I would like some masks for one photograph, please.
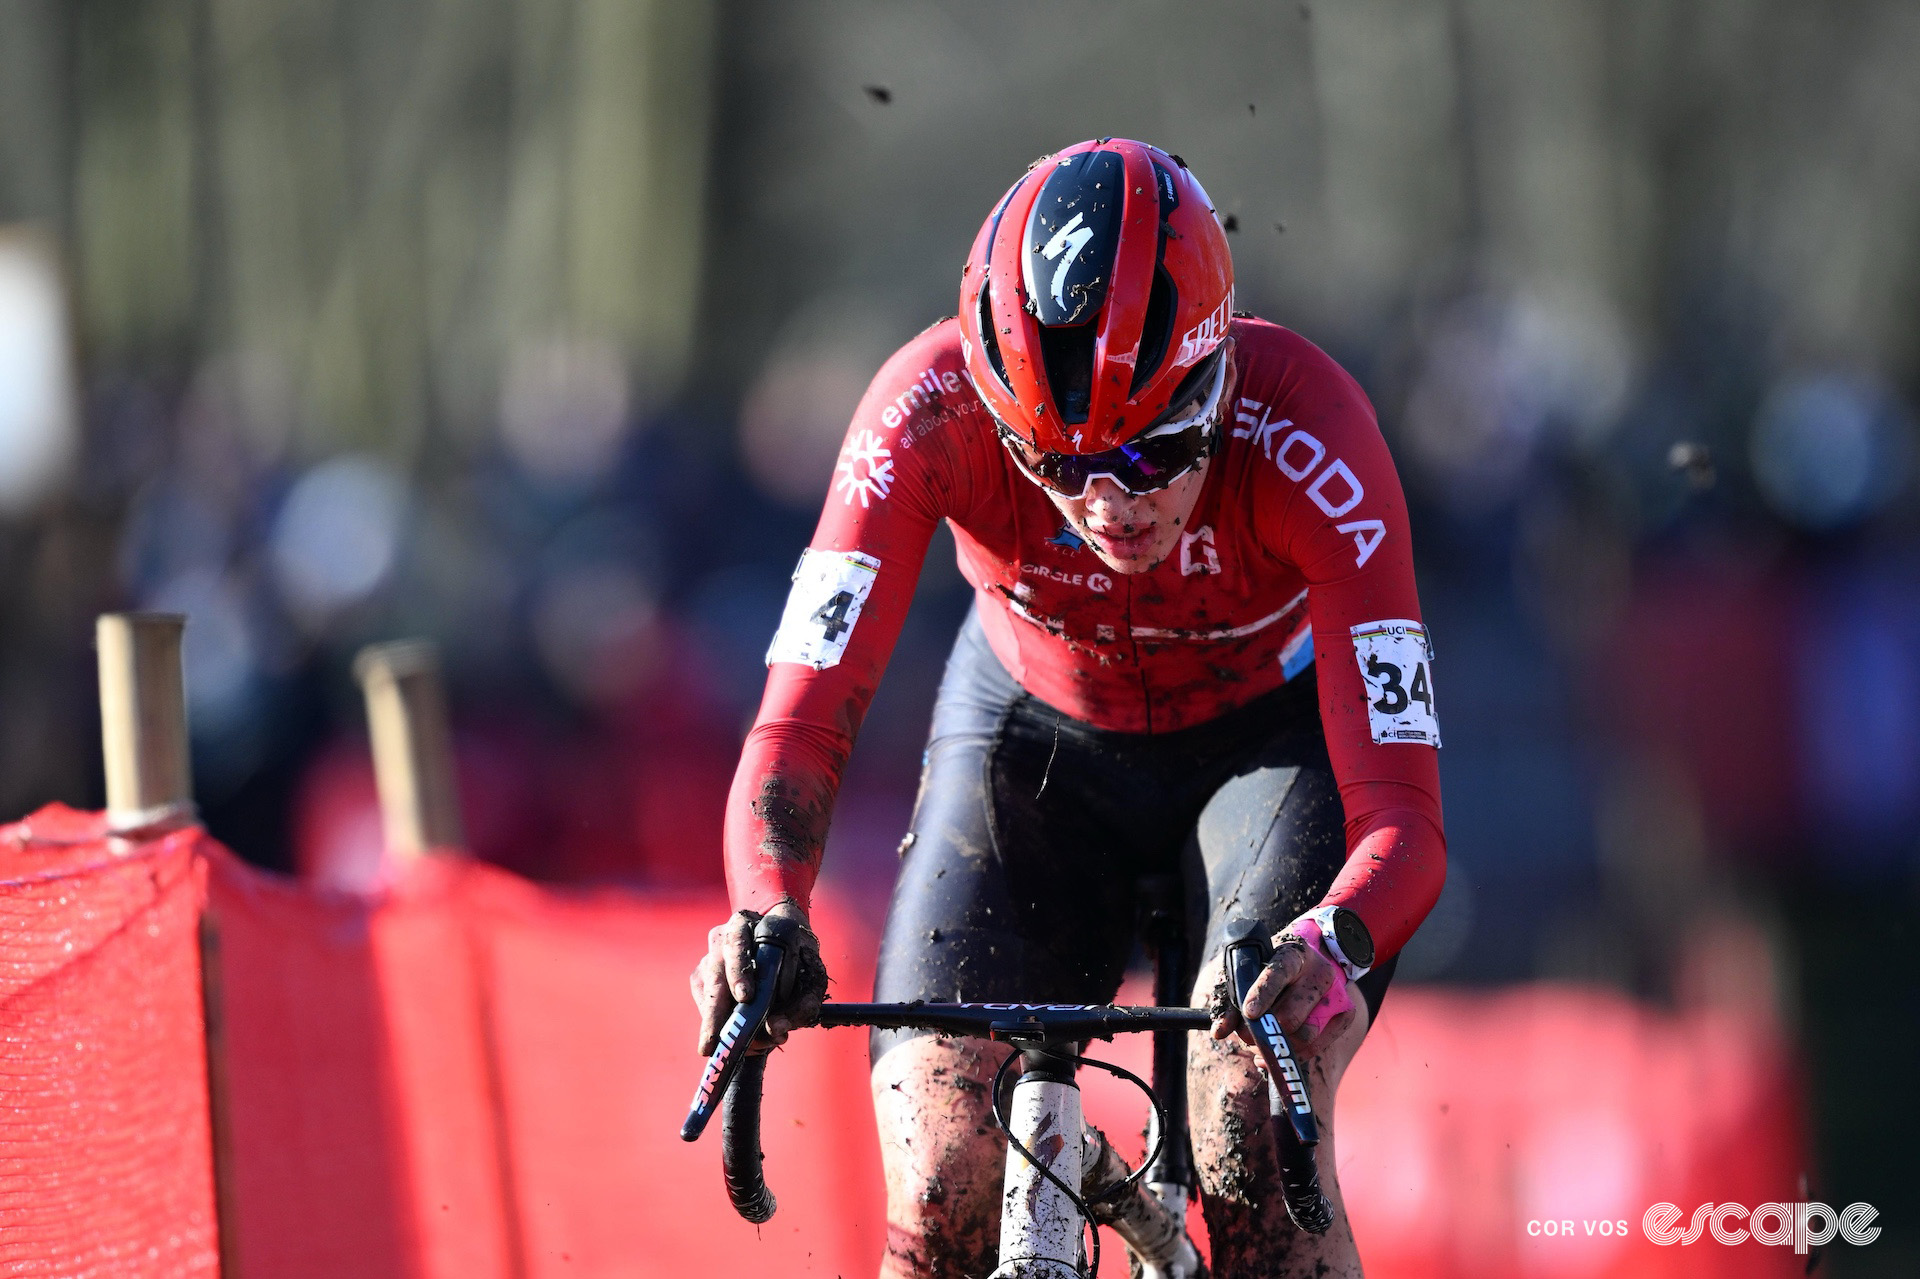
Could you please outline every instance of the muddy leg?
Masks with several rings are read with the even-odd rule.
[[[1270,1124],[1267,1084],[1253,1049],[1232,1038],[1219,1042],[1202,1035],[1190,1036],[1189,1063],[1190,1114],[1203,1213],[1211,1242],[1214,1274],[1239,1279],[1344,1279],[1363,1275],[1337,1179],[1332,1118],[1338,1083],[1366,1031],[1366,1007],[1356,988],[1349,986],[1359,1013],[1339,1038],[1301,1050],[1321,1139],[1316,1151],[1320,1183],[1334,1210],[1334,1224],[1323,1237],[1296,1230],[1286,1215]],[[1202,1004],[1218,978],[1217,966],[1196,985],[1196,1004]]]
[[[976,1040],[913,1039],[886,1052],[873,1067],[872,1086],[887,1188],[887,1244],[881,1270],[882,1279],[983,1279],[996,1265],[1005,1144],[991,1114],[988,1088],[1005,1051]]]

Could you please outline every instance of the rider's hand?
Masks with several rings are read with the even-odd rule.
[[[1352,1009],[1342,1012],[1317,1031],[1304,1023],[1335,983],[1348,981],[1345,974],[1326,956],[1294,935],[1283,933],[1272,936],[1273,956],[1249,990],[1245,1012],[1256,1019],[1271,1010],[1290,1043],[1301,1051],[1318,1041],[1335,1039],[1347,1030],[1357,1013]],[[1251,1047],[1252,1037],[1233,1002],[1224,970],[1209,1011],[1213,1014],[1212,1037],[1217,1040],[1236,1034]]]
[[[709,1055],[718,1044],[719,1036],[736,1004],[753,997],[754,926],[762,916],[742,909],[709,933],[709,949],[690,976],[691,993],[701,1016],[698,1052]],[[816,939],[808,925],[805,911],[792,901],[782,901],[767,914],[789,918],[800,924],[797,943],[785,961],[796,974],[787,999],[777,1002],[766,1022],[760,1043],[767,1048],[781,1045],[793,1029],[816,1021],[827,990],[827,976]]]

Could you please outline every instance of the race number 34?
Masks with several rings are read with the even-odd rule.
[[[1431,645],[1422,623],[1405,619],[1389,619],[1364,623],[1351,629],[1356,658],[1368,695],[1368,711],[1372,740],[1377,744],[1412,743],[1441,746],[1434,702]]]
[[[857,552],[808,549],[801,556],[778,629],[766,657],[766,663],[789,662],[826,669],[839,663],[875,581],[882,561]]]

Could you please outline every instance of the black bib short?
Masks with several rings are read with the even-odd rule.
[[[934,709],[920,788],[880,949],[875,1000],[1100,1003],[1113,999],[1136,944],[1137,884],[1144,876],[1178,874],[1183,887],[1190,951],[1199,965],[1218,955],[1230,920],[1251,915],[1274,933],[1320,902],[1345,862],[1344,815],[1321,729],[1313,671],[1209,722],[1162,734],[1114,733],[1066,716],[1022,690],[990,650],[976,616],[969,614],[951,654]],[[1387,960],[1357,983],[1376,1018],[1396,961]],[[928,1032],[875,1029],[869,1042],[873,1060],[903,1041]]]

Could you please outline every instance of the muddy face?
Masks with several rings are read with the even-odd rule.
[[[1137,497],[1103,476],[1092,481],[1082,498],[1067,498],[1046,489],[1048,498],[1103,563],[1120,574],[1140,574],[1155,568],[1171,554],[1198,501],[1209,465],[1205,461],[1163,489]]]

